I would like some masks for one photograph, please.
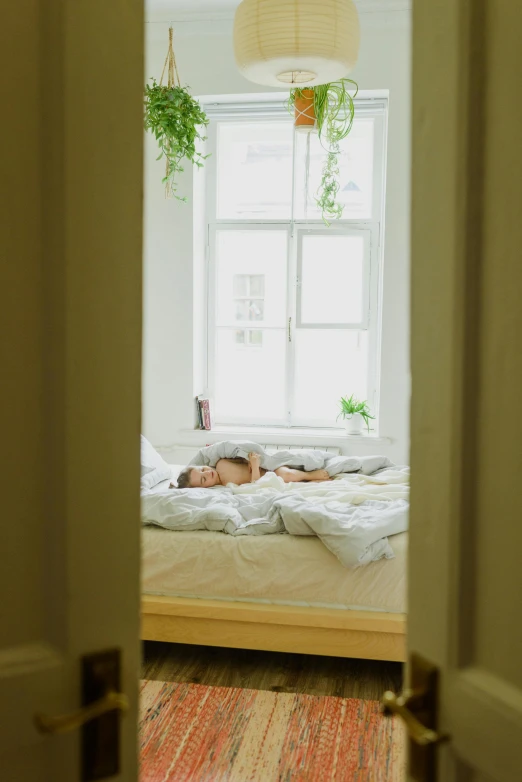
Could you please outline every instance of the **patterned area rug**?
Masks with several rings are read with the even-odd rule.
[[[207,686],[185,683],[146,681],[141,684],[141,782],[331,782],[401,782],[404,778],[405,744],[401,723],[381,716],[377,701],[281,693],[244,689]]]

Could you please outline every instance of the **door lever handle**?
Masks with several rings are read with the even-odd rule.
[[[67,715],[55,716],[51,716],[40,714],[35,715],[34,722],[38,731],[45,734],[60,734],[73,731],[81,727],[87,723],[101,716],[110,712],[117,711],[124,713],[128,711],[129,707],[129,702],[127,696],[121,693],[110,690],[100,699]]]
[[[390,691],[386,691],[381,698],[382,711],[386,716],[397,715],[405,722],[408,733],[411,739],[420,746],[426,746],[439,744],[449,739],[448,735],[441,734],[425,726],[415,715],[409,706],[414,706],[422,700],[423,693],[407,692],[400,695]]]
[[[385,715],[397,715],[403,720],[409,736],[409,747],[408,778],[417,782],[435,782],[439,779],[438,770],[438,746],[451,738],[438,732],[439,674],[438,667],[414,651],[410,656],[409,679],[411,683],[410,688],[399,695],[389,691],[385,692],[381,699],[382,709]]]

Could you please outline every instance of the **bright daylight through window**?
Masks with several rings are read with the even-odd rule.
[[[385,172],[386,100],[363,98],[356,100],[355,120],[350,135],[341,143],[339,200],[344,206],[343,216],[326,227],[315,200],[325,153],[317,134],[297,133],[283,100],[204,106],[210,118],[206,172],[206,209],[208,228],[208,373],[207,382],[216,424],[335,427],[340,396],[354,394],[378,410],[380,276]]]

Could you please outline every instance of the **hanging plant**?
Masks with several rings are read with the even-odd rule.
[[[177,175],[184,170],[181,164],[184,158],[200,168],[208,155],[202,155],[196,148],[198,140],[205,141],[207,137],[201,134],[209,121],[199,104],[189,93],[187,89],[181,86],[173,49],[173,29],[169,28],[169,47],[159,85],[153,77],[150,84],[145,87],[145,129],[153,132],[158,143],[160,154],[157,159],[166,158],[166,174],[162,181],[165,185],[165,194],[167,198],[174,197],[184,202],[188,199],[177,195]],[[162,83],[168,65],[168,83],[166,87]]]
[[[314,92],[312,88],[303,88],[305,89],[294,90],[290,99],[294,107],[295,116],[294,125],[297,130],[308,131],[315,129],[316,125],[316,118],[314,102],[315,96]]]
[[[329,219],[339,219],[342,215],[344,207],[337,199],[339,188],[339,166],[340,142],[349,135],[352,128],[355,112],[354,99],[358,91],[358,85],[350,79],[342,79],[336,82],[305,88],[296,88],[290,92],[289,107],[295,111],[295,124],[298,129],[311,129],[312,124],[318,132],[321,143],[326,152],[326,156],[322,172],[321,182],[315,196],[316,203],[320,209],[324,222],[329,226]],[[348,85],[353,85],[355,89],[353,96],[350,94]],[[314,122],[309,121],[314,117]]]

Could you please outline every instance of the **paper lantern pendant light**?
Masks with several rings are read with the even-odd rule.
[[[267,86],[304,85],[312,86],[331,82],[347,76],[356,64],[359,49],[360,31],[358,16],[353,0],[242,0],[236,11],[234,25],[234,46],[237,65],[242,74],[251,81]]]

